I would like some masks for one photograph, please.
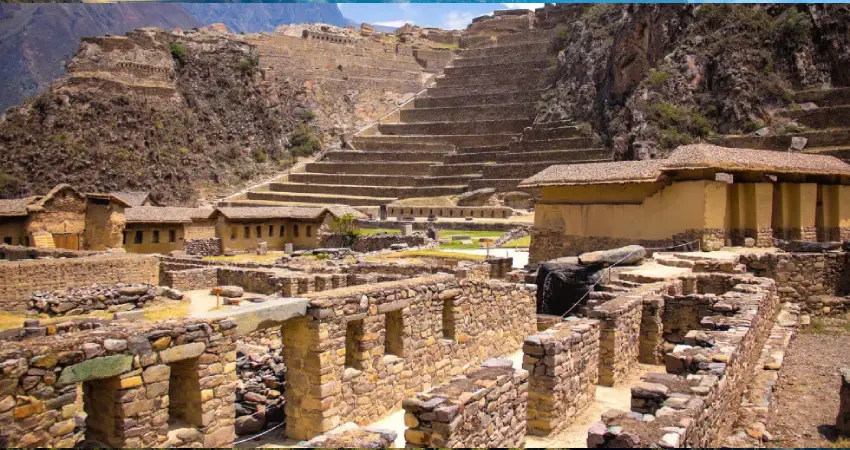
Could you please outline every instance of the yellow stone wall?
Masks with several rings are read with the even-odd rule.
[[[541,229],[563,232],[572,236],[593,236],[650,240],[661,240],[686,231],[710,228],[724,228],[727,220],[727,183],[714,181],[699,180],[678,182],[662,188],[653,183],[642,183],[572,187],[543,187],[542,201],[536,205],[535,226]]]
[[[85,218],[85,241],[84,248],[89,250],[102,251],[108,248],[121,248],[123,233],[126,223],[123,207],[111,203],[107,205],[101,205],[90,203],[87,206]]]

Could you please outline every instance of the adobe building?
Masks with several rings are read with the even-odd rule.
[[[214,212],[213,208],[160,207],[152,206],[137,206],[127,210],[123,242],[126,251],[136,253],[167,253],[177,250],[184,250],[186,242],[201,239],[216,239],[216,233],[215,222],[212,217]]]
[[[3,243],[37,247],[77,250],[85,249],[102,250],[121,247],[121,232],[123,228],[125,208],[129,206],[126,202],[110,194],[84,194],[65,184],[60,184],[43,196],[32,196],[20,199],[0,200],[0,233]]]
[[[299,207],[218,207],[215,213],[217,235],[221,240],[222,251],[255,250],[260,242],[266,242],[269,249],[284,249],[286,243],[291,243],[295,249],[308,249],[317,247],[319,243],[319,229],[324,226],[330,226],[336,214],[327,208],[317,207]]]
[[[850,165],[832,156],[758,150],[734,149],[702,144],[679,147],[665,160],[627,161],[553,166],[522,182],[521,187],[542,189],[542,199],[536,206],[530,253],[532,262],[632,244],[654,247],[665,247],[693,242],[694,249],[713,250],[726,245],[772,247],[775,239],[833,241],[850,239]]]
[[[130,207],[147,206],[161,206],[151,198],[150,192],[146,191],[115,191],[109,193],[109,194],[122,200],[130,205]]]

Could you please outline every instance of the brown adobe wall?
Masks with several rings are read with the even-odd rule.
[[[159,285],[159,262],[156,258],[132,255],[102,255],[65,259],[49,259],[10,261],[0,263],[0,296],[5,311],[24,311],[27,307],[28,301],[34,292],[42,292],[100,284],[112,285],[120,283]]]

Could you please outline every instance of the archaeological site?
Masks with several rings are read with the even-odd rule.
[[[450,30],[419,25],[279,23],[263,31],[240,29],[235,17],[213,22],[228,6],[197,17],[203,6],[168,5],[173,24],[83,37],[75,53],[62,60],[65,74],[0,115],[0,441],[4,447],[132,447],[513,448],[850,447],[850,175],[850,7],[839,4],[547,4],[526,9],[496,9]],[[0,5],[0,30],[5,20],[30,9]],[[50,21],[48,4],[27,19]]]

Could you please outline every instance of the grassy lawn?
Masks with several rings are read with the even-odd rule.
[[[475,261],[483,261],[486,257],[483,255],[473,255],[461,253],[450,252],[446,252],[438,250],[416,250],[412,251],[394,253],[386,256],[388,258],[440,258]]]
[[[511,241],[501,246],[501,248],[528,248],[530,245],[531,236],[527,236],[522,238]]]
[[[365,236],[369,236],[381,233],[394,234],[400,234],[402,230],[398,229],[378,228],[360,228],[359,230],[361,235]]]

